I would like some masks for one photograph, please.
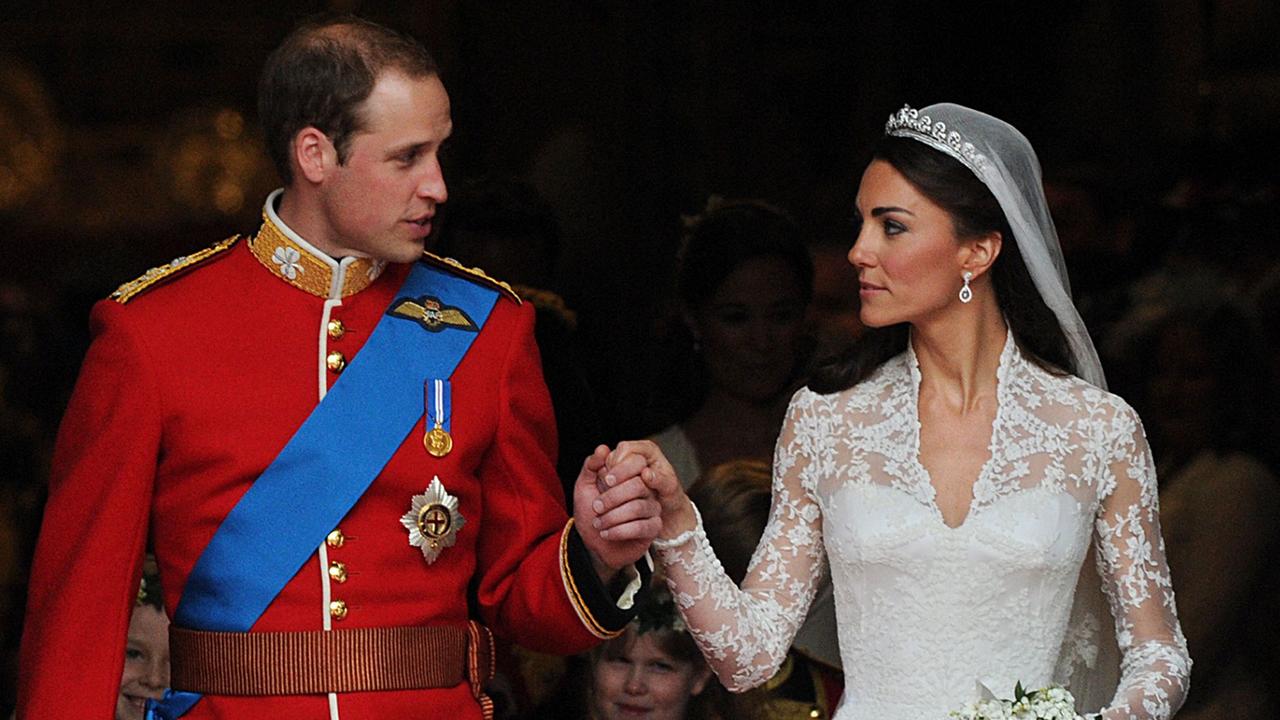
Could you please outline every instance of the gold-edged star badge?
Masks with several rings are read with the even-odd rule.
[[[402,525],[408,530],[409,544],[420,549],[427,564],[434,564],[444,548],[452,547],[456,541],[458,532],[466,522],[458,510],[458,499],[447,492],[438,477],[434,477],[424,494],[413,496],[410,509],[401,519]]]
[[[429,331],[438,332],[446,327],[450,327],[473,332],[478,331],[478,327],[464,311],[459,308],[445,305],[437,297],[423,296],[418,298],[406,297],[397,299],[389,311],[390,315],[416,322]]]

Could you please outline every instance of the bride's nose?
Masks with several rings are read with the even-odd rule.
[[[860,232],[854,243],[847,254],[847,259],[852,266],[858,269],[868,267],[874,264],[874,255],[870,251],[868,247],[869,243]]]

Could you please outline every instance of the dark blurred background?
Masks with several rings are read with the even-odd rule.
[[[440,62],[453,104],[455,136],[446,167],[451,189],[496,178],[519,181],[540,195],[558,227],[558,252],[544,282],[572,308],[577,342],[591,350],[582,368],[605,440],[646,434],[680,417],[680,399],[665,391],[669,286],[683,216],[701,210],[710,195],[764,198],[790,211],[819,251],[852,243],[848,217],[868,146],[897,107],[951,100],[981,109],[1018,125],[1039,151],[1080,305],[1107,354],[1112,384],[1150,418],[1160,395],[1144,385],[1143,331],[1186,299],[1206,294],[1246,309],[1261,364],[1243,381],[1269,402],[1264,382],[1280,376],[1274,337],[1280,148],[1280,4],[1270,0],[1166,0],[833,2],[829,3],[450,0],[405,2],[3,0],[0,4],[0,413],[2,432],[0,569],[10,590],[0,604],[9,649],[16,643],[24,582],[53,434],[86,344],[88,305],[143,270],[257,225],[263,199],[277,182],[261,146],[254,110],[257,74],[266,55],[299,19],[320,11],[349,11],[421,38]],[[1249,453],[1273,463],[1274,428],[1267,420]],[[12,699],[7,679],[0,710]]]
[[[530,183],[552,205],[562,232],[555,278],[589,334],[597,330],[616,379],[631,378],[625,349],[645,336],[640,329],[654,314],[679,236],[679,215],[700,209],[709,194],[764,197],[791,211],[817,239],[848,243],[846,219],[867,148],[889,113],[905,103],[961,102],[1005,118],[1024,130],[1041,154],[1047,177],[1061,181],[1081,224],[1129,217],[1155,204],[1192,201],[1202,185],[1274,182],[1280,129],[1280,6],[1269,0],[1092,0],[1077,2],[764,3],[449,0],[429,2],[134,2],[5,0],[0,17],[0,280],[25,286],[38,302],[86,303],[144,269],[238,231],[252,231],[275,177],[262,152],[254,111],[257,73],[266,54],[298,19],[322,10],[353,11],[421,38],[441,62],[454,105],[456,134],[448,173],[453,187],[476,176],[517,177]],[[622,397],[610,407],[634,428]]]

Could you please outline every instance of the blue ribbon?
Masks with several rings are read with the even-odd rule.
[[[426,420],[427,430],[438,425],[446,432],[451,432],[451,390],[450,379],[429,379],[425,385],[425,403],[427,416]]]
[[[416,264],[391,307],[406,299],[418,301],[427,296],[437,297],[462,310],[476,325],[470,329],[447,327],[428,333],[418,322],[389,314],[384,315],[363,347],[285,447],[228,514],[189,575],[174,618],[174,625],[197,630],[246,632],[362,496],[424,413],[419,391],[426,378],[450,378],[496,304],[498,292],[423,263]],[[168,691],[159,703],[148,702],[147,719],[177,720],[201,699],[198,693]]]

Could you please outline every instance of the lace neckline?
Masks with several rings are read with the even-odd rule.
[[[909,420],[909,440],[908,457],[918,481],[920,495],[926,502],[935,518],[943,527],[958,532],[966,528],[975,512],[981,508],[982,499],[992,495],[990,474],[996,464],[1007,412],[1006,407],[1010,401],[1009,382],[1012,372],[1025,361],[1013,338],[1011,330],[1006,329],[1004,344],[1000,354],[996,372],[996,410],[987,447],[987,455],[970,487],[970,500],[959,523],[953,526],[947,523],[937,499],[938,487],[921,457],[921,427],[919,411],[919,399],[922,377],[918,359],[911,341],[907,342],[906,365],[911,376],[904,411]]]

